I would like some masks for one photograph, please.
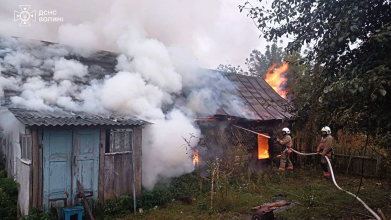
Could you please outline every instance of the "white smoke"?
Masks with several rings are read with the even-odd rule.
[[[102,89],[102,101],[105,108],[109,110],[123,114],[135,115],[148,120],[164,119],[164,115],[162,111],[164,93],[158,86],[147,84],[140,74],[127,72],[120,72],[106,81]]]
[[[6,58],[5,56],[4,58],[4,62],[9,64],[15,67],[19,74],[23,73],[22,72],[22,70],[21,66],[30,67],[36,67],[41,65],[41,61],[37,59],[31,55],[27,53],[19,52],[14,52],[16,53],[7,54]]]
[[[2,132],[5,134],[8,134],[13,132],[21,127],[21,124],[11,112],[6,108],[0,107],[0,127],[2,128]]]
[[[74,0],[61,1],[43,0],[29,0],[28,4],[32,6],[30,10],[56,10],[58,14],[53,17],[64,17],[64,22],[31,22],[31,28],[19,28],[19,22],[14,22],[14,10],[20,11],[19,6],[27,4],[24,0],[14,0],[12,1],[2,1],[0,9],[0,35],[9,36],[15,36],[68,44],[75,47],[78,52],[103,49],[111,51],[117,50],[115,42],[108,42],[107,39],[115,39],[123,31],[119,30],[130,22],[137,23],[144,28],[148,37],[157,39],[168,46],[180,45],[191,51],[197,58],[201,66],[208,68],[215,68],[220,64],[230,63],[234,65],[243,64],[244,60],[253,49],[265,44],[265,40],[259,38],[259,31],[255,28],[252,20],[247,17],[245,13],[239,13],[238,5],[245,1],[229,0],[210,0],[186,1],[168,0],[164,1],[146,0],[141,1],[133,0],[114,0],[110,1],[94,0],[86,0],[82,1]],[[115,25],[119,28],[111,28]]]
[[[66,79],[70,80],[76,77],[82,78],[83,77],[88,73],[88,68],[80,63],[80,62],[73,60],[67,60],[63,58],[61,58],[61,59],[54,62],[54,74],[53,79],[58,81],[61,80],[66,80]]]
[[[217,73],[199,70],[197,55],[202,58],[201,64],[213,67],[218,65],[210,61],[221,63],[226,61],[219,56],[236,56],[237,48],[232,54],[231,43],[239,44],[249,40],[247,33],[238,38],[226,33],[233,26],[216,28],[220,9],[227,6],[218,0],[184,1],[132,1],[118,0],[110,4],[106,2],[87,1],[82,3],[70,1],[65,4],[74,6],[71,11],[62,10],[63,3],[46,2],[47,6],[52,6],[67,19],[73,19],[74,24],[69,23],[53,27],[39,27],[27,36],[44,40],[53,39],[68,46],[49,44],[33,41],[3,37],[0,46],[0,63],[3,70],[14,75],[0,78],[0,89],[11,89],[19,91],[20,95],[12,97],[11,101],[14,106],[40,110],[50,110],[58,106],[67,110],[135,116],[153,123],[144,130],[143,143],[143,185],[150,190],[160,178],[167,178],[184,174],[193,170],[191,155],[186,154],[186,150],[179,147],[184,144],[183,138],[192,134],[199,136],[200,132],[192,119],[198,114],[213,115],[225,102],[238,113],[249,116],[242,108],[243,103],[232,93],[225,92],[233,89],[233,85],[224,77]],[[90,74],[91,68],[68,56],[85,57],[93,56],[100,49],[118,52],[116,72],[97,80]],[[74,8],[80,8],[79,3],[92,8],[90,13],[85,15],[85,9],[79,12]],[[11,33],[14,29],[8,32],[1,26],[4,22],[0,20],[0,34]],[[218,50],[220,44],[225,46],[224,50]],[[213,41],[211,37],[220,38],[218,42]],[[10,5],[6,5],[7,10],[14,10]]]
[[[189,154],[188,155],[185,147],[178,147],[185,143],[182,137],[189,139],[191,133],[200,138],[200,131],[196,129],[190,120],[180,111],[176,109],[167,114],[167,118],[164,120],[157,120],[153,126],[150,126],[143,131],[143,150],[145,150],[143,154],[143,186],[150,190],[158,180],[160,178],[168,178],[178,176],[190,172],[194,170],[194,166]],[[194,146],[198,142],[193,139],[191,144]]]
[[[92,25],[88,23],[82,23],[77,25],[67,24],[60,26],[58,32],[58,41],[64,44],[72,46],[75,52],[83,55],[87,56],[99,48],[99,43],[97,38],[96,33],[92,28]],[[78,33],[76,34],[69,34],[71,33]]]

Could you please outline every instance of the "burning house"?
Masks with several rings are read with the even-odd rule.
[[[265,168],[273,162],[279,164],[279,157],[281,153],[281,149],[279,144],[272,138],[277,137],[283,127],[290,127],[289,119],[291,116],[288,111],[290,107],[287,101],[278,94],[264,79],[258,77],[248,76],[230,73],[223,73],[235,86],[234,92],[241,100],[247,116],[243,116],[243,112],[238,112],[228,103],[224,103],[214,116],[201,117],[194,119],[200,126],[205,142],[213,142],[215,147],[206,147],[209,149],[196,149],[194,156],[194,163],[198,164],[202,163],[202,158],[207,157],[214,153],[214,148],[218,145],[223,145],[227,147],[229,152],[224,155],[217,153],[219,157],[228,159],[226,165],[230,166],[239,161],[248,163],[250,169],[255,170],[259,170]],[[220,140],[210,136],[216,136],[216,129]],[[234,152],[240,148],[244,149],[240,152]],[[224,137],[220,136],[225,133]]]

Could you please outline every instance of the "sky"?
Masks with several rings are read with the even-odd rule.
[[[214,69],[220,64],[243,65],[245,60],[253,49],[257,49],[263,51],[267,43],[264,39],[259,37],[260,33],[251,19],[247,17],[245,12],[240,13],[238,7],[245,0],[201,0],[197,1],[183,0],[154,1],[150,0],[143,1],[127,0],[104,1],[90,0],[81,1],[73,0],[66,1],[36,0],[0,0],[0,35],[7,36],[14,36],[63,43],[77,46],[82,45],[90,49],[116,50],[111,47],[104,38],[92,36],[111,35],[110,30],[98,30],[115,18],[121,21],[134,22],[143,27],[148,37],[155,38],[168,46],[177,46],[187,49],[196,59],[201,67]],[[30,27],[19,27],[20,21],[14,21],[14,11],[20,11],[19,5],[26,5],[30,5],[29,11],[35,11],[38,18],[40,10],[56,11],[56,15],[47,17],[63,17],[63,22],[44,22],[30,21]]]

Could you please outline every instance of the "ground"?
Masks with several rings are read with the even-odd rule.
[[[164,206],[139,213],[135,216],[129,212],[122,220],[143,219],[179,219],[183,220],[198,219],[251,219],[252,213],[250,209],[255,206],[275,200],[274,196],[278,194],[282,194],[287,196],[277,198],[294,202],[296,204],[285,211],[275,214],[277,219],[368,219],[373,218],[369,212],[353,197],[337,189],[334,185],[331,179],[325,180],[321,179],[322,172],[318,169],[299,169],[292,173],[269,173],[267,178],[262,179],[258,174],[258,180],[252,183],[241,186],[236,189],[232,185],[231,189],[227,190],[227,194],[223,201],[219,201],[219,196],[215,195],[213,212],[210,208],[210,196],[202,195],[194,197],[191,205],[187,205],[177,201],[172,202]],[[376,211],[379,207],[387,217],[391,219],[391,183],[384,180],[378,180],[364,177],[361,189],[358,196],[371,207]],[[337,182],[341,187],[353,193],[357,193],[360,182],[360,176],[348,176],[341,174],[336,175]]]

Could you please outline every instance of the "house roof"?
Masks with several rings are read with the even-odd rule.
[[[27,126],[138,126],[148,124],[148,122],[132,117],[113,117],[96,115],[88,113],[80,112],[72,112],[60,110],[48,111],[38,111],[19,108],[9,108],[9,110],[19,121]]]
[[[236,95],[241,99],[245,106],[248,111],[252,113],[252,119],[258,120],[262,120],[289,119],[292,115],[288,112],[288,108],[291,107],[289,103],[276,92],[273,89],[265,80],[259,77],[248,76],[239,74],[231,73],[222,73],[236,86]],[[241,113],[236,112],[235,109],[229,103],[225,103],[217,112],[217,115],[232,116],[240,117]]]
[[[288,102],[272,89],[262,78],[222,72],[211,70],[207,70],[203,69],[202,71],[211,71],[211,74],[216,73],[220,73],[226,76],[235,86],[236,90],[234,91],[224,88],[213,88],[236,94],[243,104],[247,114],[247,119],[261,120],[289,119],[291,116],[287,110]],[[115,73],[115,67],[117,64],[117,54],[105,51],[99,51],[87,57],[76,56],[74,55],[64,57],[67,59],[73,59],[78,61],[87,66],[89,73],[83,79],[79,79],[76,83],[88,84],[93,79],[102,79],[107,75],[111,75]],[[241,118],[245,117],[242,112],[238,112],[235,107],[230,104],[232,103],[223,103],[223,105],[217,110],[215,115],[231,116]],[[1,104],[2,106],[6,106],[10,104],[10,98],[21,93],[13,90],[4,90],[4,98]],[[2,72],[3,77],[10,77],[18,75],[17,70],[13,67],[7,68],[7,72]],[[41,76],[44,80],[52,80],[52,73],[46,73]],[[49,123],[60,124],[64,123],[64,121],[52,122]],[[54,116],[49,119],[44,120],[58,120]],[[45,44],[49,44],[53,45],[53,43],[43,42]],[[0,58],[6,54],[0,53]],[[0,50],[5,48],[2,48],[0,43]],[[87,124],[92,122],[82,122]],[[98,123],[104,123],[102,120]],[[250,119],[248,115],[252,115]]]

